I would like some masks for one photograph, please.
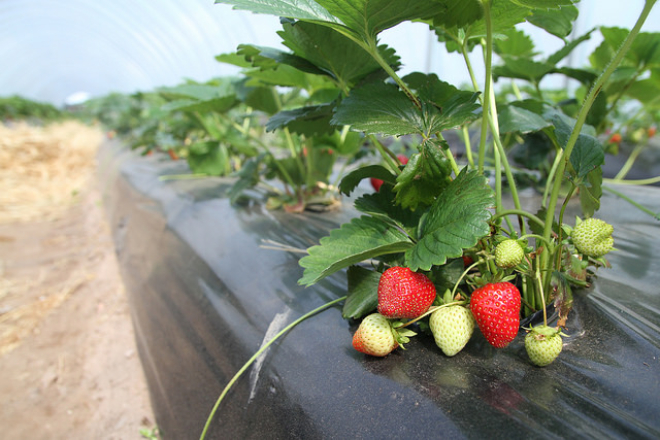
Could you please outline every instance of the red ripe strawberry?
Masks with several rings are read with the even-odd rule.
[[[354,335],[352,341],[353,348],[360,352],[373,356],[384,357],[398,347],[398,343],[393,332],[390,322],[383,316],[377,313],[374,313],[364,318]]]
[[[370,182],[375,191],[378,192],[383,183],[383,180],[375,178],[370,178]]]
[[[388,318],[395,319],[413,319],[425,313],[432,304],[436,297],[436,290],[434,285],[426,275],[414,272],[404,267],[391,267],[382,274],[378,287],[378,312]]]
[[[371,177],[370,182],[375,191],[378,192],[383,183],[382,179],[372,178]],[[401,164],[405,165],[407,164],[409,159],[405,155],[401,154],[400,153],[397,157],[397,158]]]
[[[516,337],[520,324],[521,297],[519,290],[512,284],[508,282],[500,282],[498,283],[489,283],[473,292],[470,299],[470,307],[479,328],[489,343],[497,348],[504,348]]]

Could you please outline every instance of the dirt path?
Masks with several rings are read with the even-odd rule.
[[[0,409],[0,430],[2,438],[15,440],[64,439],[141,439],[140,429],[153,427],[153,418],[141,366],[136,351],[133,331],[126,297],[119,275],[108,228],[104,219],[98,190],[86,190],[81,202],[70,209],[59,220],[0,224],[0,394],[2,398]]]

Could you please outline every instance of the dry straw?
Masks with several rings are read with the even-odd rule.
[[[78,196],[94,172],[96,153],[104,135],[98,128],[88,126],[76,121],[67,121],[38,128],[21,122],[10,126],[0,125],[0,223],[35,220],[49,220],[57,218],[79,199]]]

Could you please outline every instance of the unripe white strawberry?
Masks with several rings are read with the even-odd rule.
[[[507,239],[498,244],[495,250],[495,259],[496,265],[502,268],[511,268],[516,266],[521,263],[524,257],[524,251],[521,245],[515,239]]]
[[[457,305],[446,307],[442,307],[432,313],[429,322],[436,344],[443,352],[446,356],[454,356],[463,349],[471,337],[475,326],[475,320],[470,311],[465,307]]]
[[[588,256],[596,258],[601,257],[612,250],[614,241],[612,236],[613,230],[613,226],[600,219],[590,218],[578,223],[573,229],[571,236],[573,243],[580,252]]]
[[[541,325],[531,329],[525,338],[525,347],[531,362],[540,367],[546,366],[553,362],[558,356],[562,350],[563,344],[562,338],[559,330],[545,325]]]
[[[391,322],[381,314],[374,313],[364,318],[353,337],[352,344],[357,351],[374,356],[384,357],[398,347],[398,343],[393,332]]]

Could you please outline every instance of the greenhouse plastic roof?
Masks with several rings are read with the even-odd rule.
[[[280,27],[276,17],[232,10],[228,5],[215,5],[212,0],[158,0],[119,0],[108,2],[93,0],[2,0],[0,7],[0,96],[15,94],[60,105],[73,94],[82,92],[92,96],[100,96],[113,91],[129,92],[176,84],[187,78],[203,81],[211,78],[236,73],[235,68],[215,62],[215,55],[234,51],[240,43],[274,46],[280,45],[275,33]],[[382,42],[396,48],[401,56],[405,71],[436,71],[446,80],[457,85],[466,81],[462,63],[451,62],[451,55],[432,49],[433,38],[424,25],[407,23],[381,35]],[[618,0],[582,0],[579,4],[581,12],[577,27],[580,34],[597,25],[632,27],[643,2],[634,2],[633,7],[622,8]],[[660,27],[660,7],[656,7],[642,30],[657,31]],[[562,43],[560,39],[530,32],[535,39],[548,47]],[[598,41],[586,44],[582,54],[576,54],[575,61],[582,63]]]

